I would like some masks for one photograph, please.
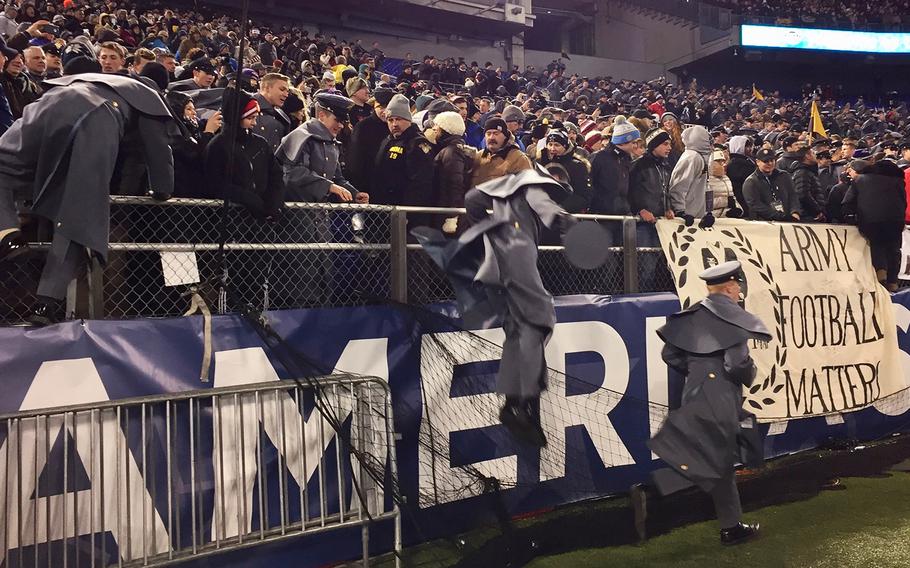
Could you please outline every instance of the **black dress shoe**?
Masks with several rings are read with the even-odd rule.
[[[645,484],[634,484],[630,490],[630,501],[633,509],[634,521],[634,527],[639,541],[643,541],[647,539],[646,521],[647,519],[647,494]]]
[[[59,314],[61,301],[48,298],[39,298],[33,306],[31,311],[26,317],[26,321],[34,327],[41,327],[54,324],[60,322]]]
[[[539,421],[527,405],[523,405],[515,406],[507,404],[500,411],[499,416],[501,423],[506,426],[513,436],[521,441],[532,445],[536,447],[544,447],[547,443],[545,435],[540,425]]]
[[[730,528],[720,530],[720,537],[722,545],[734,545],[743,543],[756,537],[759,535],[759,523],[749,524],[740,523],[735,526]]]
[[[22,237],[21,232],[17,229],[4,231],[0,240],[0,262],[12,260],[17,257],[29,251],[27,244]]]

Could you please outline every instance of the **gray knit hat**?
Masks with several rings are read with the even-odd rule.
[[[517,122],[523,124],[525,120],[525,116],[522,110],[518,106],[512,105],[507,105],[503,110],[501,114],[503,120],[507,122]]]
[[[410,103],[407,97],[401,94],[395,94],[386,107],[386,112],[389,117],[395,117],[404,119],[410,121],[414,121],[410,111]]]

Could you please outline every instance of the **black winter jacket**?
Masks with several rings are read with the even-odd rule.
[[[749,218],[754,220],[777,221],[791,220],[792,213],[799,213],[800,209],[799,203],[793,190],[791,176],[786,172],[776,169],[768,176],[757,170],[745,180],[743,188],[744,195],[750,214]]]
[[[667,195],[669,183],[672,171],[667,161],[656,158],[652,153],[648,152],[633,164],[629,188],[629,200],[632,213],[637,215],[643,208],[656,216],[661,216],[670,208]]]
[[[904,174],[896,164],[887,160],[883,160],[867,168],[854,180],[843,201],[845,207],[851,206],[855,207],[857,222],[861,229],[863,225],[871,224],[892,223],[896,225],[903,225],[906,206],[906,195],[904,187]]]
[[[826,198],[820,184],[818,174],[817,165],[810,165],[795,161],[791,166],[791,175],[794,191],[799,202],[801,219],[805,221],[811,220],[825,211]]]
[[[591,183],[590,166],[588,162],[582,159],[574,153],[575,149],[573,145],[565,154],[551,159],[546,148],[542,150],[539,163],[544,166],[551,163],[561,164],[566,170],[569,176],[569,182],[573,190],[571,195],[560,204],[568,213],[583,213],[591,206]]]
[[[282,170],[275,156],[270,150],[268,142],[263,138],[246,130],[239,130],[234,148],[233,176],[229,183],[226,173],[226,165],[229,161],[231,129],[226,126],[208,144],[204,153],[204,167],[210,195],[220,198],[228,198],[232,201],[242,204],[255,218],[264,219],[277,214],[283,202],[283,181]]]
[[[629,183],[632,164],[631,157],[625,152],[611,144],[592,155],[592,195],[590,211],[597,214],[627,215],[631,213],[629,201]]]

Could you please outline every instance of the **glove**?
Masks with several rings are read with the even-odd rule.
[[[705,217],[703,217],[699,223],[699,228],[704,229],[710,228],[714,225],[715,221],[713,214],[709,212]]]
[[[742,218],[744,213],[743,210],[737,207],[734,207],[729,209],[726,213],[726,217],[731,218]]]
[[[686,227],[690,227],[693,225],[695,220],[694,216],[690,215],[681,212],[676,214],[676,216],[683,219]]]
[[[156,201],[163,202],[169,200],[172,196],[171,194],[154,191],[150,191],[150,196]]]
[[[443,224],[442,229],[443,233],[450,234],[454,234],[457,230],[457,225],[458,217],[446,218]]]

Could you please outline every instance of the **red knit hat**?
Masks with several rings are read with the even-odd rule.
[[[242,118],[248,118],[254,114],[258,114],[260,111],[260,109],[258,101],[254,99],[250,99],[245,106],[242,112]]]

